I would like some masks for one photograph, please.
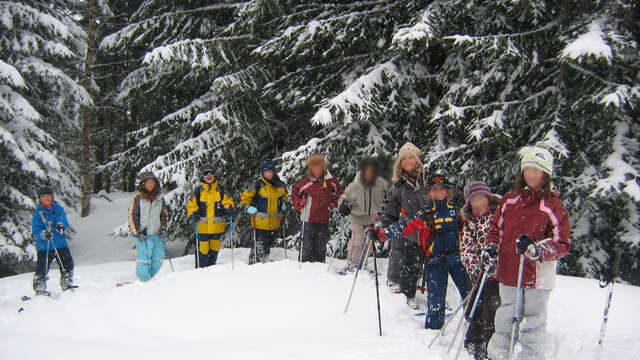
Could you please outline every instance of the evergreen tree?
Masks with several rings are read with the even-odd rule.
[[[84,56],[86,36],[85,31],[73,20],[73,2],[57,1],[50,5],[37,1],[0,1],[0,8],[0,124],[0,163],[3,170],[0,177],[0,260],[3,275],[29,269],[34,259],[35,249],[31,236],[30,218],[36,203],[35,198],[37,189],[46,184],[51,185],[56,193],[56,200],[69,208],[73,206],[79,195],[77,167],[72,158],[74,149],[66,146],[75,136],[79,125],[78,110],[80,106],[89,106],[93,103],[87,91],[76,79]]]

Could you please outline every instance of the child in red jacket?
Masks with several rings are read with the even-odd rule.
[[[519,339],[522,349],[517,358],[521,360],[531,359],[544,360],[547,308],[550,293],[555,284],[556,270],[556,262],[570,251],[570,227],[568,215],[557,192],[553,190],[551,180],[553,161],[552,155],[545,149],[535,147],[527,150],[523,155],[521,162],[521,171],[517,178],[514,190],[504,196],[490,223],[488,242],[495,246],[482,253],[484,258],[495,259],[494,255],[497,249],[497,277],[501,301],[495,317],[495,332],[490,341],[488,348],[489,358],[494,360],[509,359],[512,327],[516,304],[519,263],[521,256],[525,257],[522,285],[523,289],[519,307],[519,320],[526,320],[517,324],[515,339]]]
[[[343,188],[339,181],[328,172],[326,162],[323,156],[316,155],[311,157],[307,160],[308,174],[295,185],[292,191],[292,199],[295,209],[301,212],[303,247],[300,254],[302,262],[324,262],[326,255],[326,245],[329,237],[328,228],[328,223],[330,216],[330,210],[338,206],[338,201],[343,192]]]

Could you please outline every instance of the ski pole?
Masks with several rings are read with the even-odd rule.
[[[520,254],[520,260],[519,265],[517,287],[516,301],[515,306],[511,334],[509,353],[508,359],[511,360],[513,359],[513,355],[515,344],[515,337],[518,326],[520,319],[520,304],[523,299],[522,283],[523,279],[525,256]]]
[[[359,261],[358,266],[354,275],[354,279],[352,285],[346,305],[344,311],[345,315],[348,310],[349,305],[352,297],[356,282],[361,266],[364,260],[365,256],[369,251],[369,247],[371,243],[372,242],[368,242],[366,246],[364,246]]]
[[[195,223],[195,265],[197,270],[200,266],[199,261],[199,242],[198,227],[198,223]]]
[[[281,226],[281,230],[283,242],[284,252],[285,259],[289,258],[288,257],[287,254],[287,250],[286,231],[285,227],[286,223],[286,213],[283,213],[283,217]]]
[[[258,251],[257,244],[256,229],[254,225],[253,230],[253,235],[254,249],[253,264],[257,264],[258,260]]]
[[[300,243],[299,260],[299,267],[301,271],[302,269],[303,249],[304,243],[304,237],[305,223],[306,222],[302,221],[301,230],[301,239]]]
[[[464,334],[468,328],[471,320],[473,321],[477,307],[481,298],[484,287],[485,286],[487,277],[493,266],[494,265],[488,265],[484,270],[478,290],[469,316],[469,321],[465,325],[465,329],[462,334]],[[461,352],[461,349],[465,339],[461,339],[460,344],[458,348],[456,353],[455,360],[458,359]],[[455,334],[453,339],[452,344],[457,336],[457,334]]]
[[[170,264],[173,273],[174,271],[175,273],[174,267],[172,263],[172,260],[170,255],[168,249],[165,239],[161,237],[163,244],[165,248],[165,254],[166,254]]]
[[[619,277],[619,265],[621,254],[623,249],[619,247],[613,248],[614,253],[611,258],[610,267],[610,276],[599,285],[602,287],[608,286],[608,293],[605,304],[603,321],[602,321],[596,357],[596,360],[600,360],[603,358],[604,342],[605,333],[608,320],[609,312],[613,294],[615,280]]]
[[[233,238],[233,233],[234,235],[233,228],[234,223],[233,220],[233,215],[230,215],[230,223],[231,243],[231,266],[233,271],[234,269],[234,250],[235,246]]]
[[[332,266],[333,261],[334,261],[337,248],[339,245],[341,243],[344,231],[344,227],[346,223],[346,217],[344,217],[341,223],[341,228],[338,240],[335,247],[334,247],[331,260],[330,259],[329,265],[327,269],[327,272],[329,272]]]
[[[377,250],[374,243],[373,244],[373,239],[369,239],[370,242],[372,246],[373,254],[373,258],[375,277],[376,294],[377,306],[377,310],[379,330],[379,336],[382,336],[381,313],[380,303],[379,286],[378,272],[377,263]]]
[[[465,308],[471,297],[478,285],[478,282],[476,282],[471,290],[467,295],[460,303],[452,313],[449,319],[446,320],[442,328],[438,330],[438,333],[433,337],[432,341],[428,344],[427,348],[431,348],[431,347],[436,341],[440,336],[444,336],[444,333],[449,324],[451,323],[457,314],[461,309]]]

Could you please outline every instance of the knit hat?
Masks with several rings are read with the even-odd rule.
[[[418,159],[421,155],[422,153],[420,149],[416,146],[410,142],[406,142],[400,149],[398,153],[398,157],[401,161],[404,158],[408,156],[412,156]]]
[[[51,187],[49,186],[44,186],[39,189],[37,193],[38,197],[45,195],[53,195],[53,191]]]
[[[276,167],[274,162],[270,159],[267,159],[263,161],[260,166],[260,171],[263,172],[269,170],[273,171],[275,174],[276,170]]]
[[[416,146],[410,142],[406,142],[400,149],[394,166],[393,176],[392,181],[396,181],[400,179],[403,175],[403,170],[401,164],[402,160],[407,157],[411,157],[415,159],[417,165],[416,172],[424,182],[424,168],[422,163],[420,157],[422,153],[420,149]]]
[[[471,181],[465,186],[464,190],[465,206],[468,206],[471,199],[472,198],[477,195],[485,195],[488,197],[492,195],[490,187],[485,183],[481,181]]]
[[[525,167],[531,166],[539,169],[547,174],[551,177],[553,170],[553,157],[549,151],[545,149],[538,147],[531,147],[522,152],[522,156],[520,168],[522,172]]]

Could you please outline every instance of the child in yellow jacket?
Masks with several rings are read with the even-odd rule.
[[[253,186],[242,193],[240,203],[251,217],[251,224],[254,229],[255,243],[255,248],[252,247],[249,259],[249,264],[254,264],[256,261],[256,249],[257,251],[257,261],[262,262],[268,261],[271,247],[275,241],[276,237],[276,230],[281,226],[288,199],[285,184],[281,181],[276,173],[276,167],[272,160],[264,160],[260,167],[260,178]]]
[[[221,247],[221,239],[226,230],[226,218],[235,213],[234,201],[224,193],[215,174],[215,167],[211,164],[205,164],[201,171],[201,187],[197,193],[189,200],[187,207],[187,215],[190,221],[195,224],[197,233],[198,250],[196,260],[196,267],[207,267],[215,264]]]

